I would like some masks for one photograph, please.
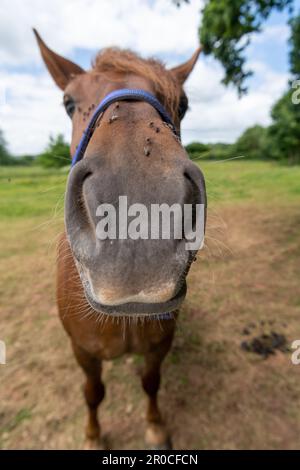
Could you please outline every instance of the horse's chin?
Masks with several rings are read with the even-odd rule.
[[[98,302],[94,297],[88,285],[84,285],[84,290],[87,301],[96,312],[115,317],[118,316],[133,316],[152,317],[154,318],[162,316],[162,318],[172,317],[171,313],[179,309],[185,298],[187,289],[185,280],[180,289],[175,296],[167,301],[159,303],[130,302],[116,305],[105,305]]]

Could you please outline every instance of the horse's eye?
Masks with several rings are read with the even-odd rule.
[[[70,97],[66,97],[64,100],[64,104],[67,114],[71,119],[75,111],[76,105],[74,99]]]
[[[188,108],[188,100],[186,96],[184,95],[182,95],[180,99],[178,110],[178,115],[180,120],[182,120]]]

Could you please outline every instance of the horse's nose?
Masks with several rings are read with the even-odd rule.
[[[206,219],[206,208],[207,202],[204,176],[199,167],[188,159],[182,160],[171,176],[167,174],[162,176],[159,172],[151,180],[150,175],[148,180],[136,177],[132,177],[133,171],[123,174],[114,174],[106,168],[94,159],[86,159],[75,165],[70,174],[66,199],[66,223],[71,239],[74,233],[77,238],[80,231],[82,240],[84,232],[88,235],[89,245],[91,241],[91,236],[96,227],[97,221],[97,209],[101,201],[117,203],[119,196],[126,195],[131,203],[144,202],[150,212],[153,201],[156,205],[167,204],[170,208],[175,202],[183,208],[184,205],[202,205],[204,209],[204,215]],[[136,178],[136,184],[133,183]]]

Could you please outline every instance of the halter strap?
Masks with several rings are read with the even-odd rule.
[[[172,120],[168,113],[158,99],[150,93],[142,89],[127,89],[125,88],[116,90],[108,94],[100,103],[95,110],[93,115],[89,123],[82,136],[79,144],[72,160],[72,167],[83,158],[84,154],[95,129],[95,125],[100,115],[113,103],[117,101],[143,101],[149,103],[159,114],[165,123],[169,125],[175,135],[179,137],[178,133]]]

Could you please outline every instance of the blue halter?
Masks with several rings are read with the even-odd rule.
[[[113,103],[117,101],[143,101],[149,103],[159,114],[165,123],[169,125],[175,135],[179,137],[178,133],[171,118],[163,106],[155,96],[145,90],[139,89],[125,89],[116,90],[106,95],[97,107],[88,125],[83,134],[72,160],[72,167],[83,158],[84,154],[95,129],[95,125],[100,115]]]

